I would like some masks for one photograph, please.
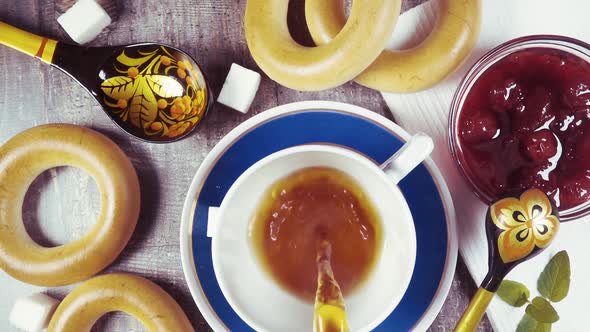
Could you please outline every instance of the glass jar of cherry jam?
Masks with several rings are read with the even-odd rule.
[[[499,46],[482,57],[471,69],[461,83],[451,105],[449,138],[451,151],[462,173],[478,197],[488,203],[507,193],[535,187],[544,190],[558,207],[563,221],[575,219],[590,213],[590,45],[575,39],[558,36],[537,35],[515,39]]]

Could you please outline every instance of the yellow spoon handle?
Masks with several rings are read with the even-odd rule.
[[[17,28],[2,22],[0,22],[0,44],[7,46],[41,60],[46,63],[51,64],[53,60],[53,56],[58,42],[52,39],[39,36]]]
[[[470,304],[464,313],[461,319],[455,328],[454,332],[471,332],[476,330],[488,306],[494,295],[494,293],[480,287],[477,291],[472,300]]]

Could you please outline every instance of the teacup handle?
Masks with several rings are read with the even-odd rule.
[[[381,168],[396,185],[416,167],[430,155],[434,148],[434,143],[432,138],[423,133],[417,133],[407,142],[393,155],[385,162],[381,166]]]

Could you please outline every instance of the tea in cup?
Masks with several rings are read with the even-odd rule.
[[[314,307],[312,302],[316,287],[315,250],[319,239],[328,240],[332,246],[332,263],[335,276],[344,293],[348,325],[353,331],[373,329],[389,316],[403,297],[412,276],[416,255],[416,237],[411,212],[397,183],[428,156],[433,148],[432,139],[420,134],[415,136],[385,163],[380,165],[351,149],[330,145],[314,144],[298,146],[279,151],[259,161],[244,172],[231,187],[221,205],[212,226],[212,257],[215,274],[223,294],[236,313],[256,331],[303,331],[312,329]]]

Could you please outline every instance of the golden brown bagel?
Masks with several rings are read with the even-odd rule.
[[[353,79],[372,63],[383,50],[388,39],[392,33],[400,11],[401,0],[353,0],[349,22],[344,22],[331,38],[318,47],[304,47],[295,42],[290,35],[287,24],[288,0],[247,0],[245,15],[245,30],[248,47],[256,63],[270,78],[287,87],[303,91],[312,91],[333,88]]]
[[[121,311],[132,316],[141,322],[148,332],[190,332],[194,330],[182,309],[171,296],[157,285],[147,279],[128,274],[117,273],[98,276],[81,284],[65,297],[56,310],[51,319],[48,328],[48,332],[89,332],[97,320],[105,314],[114,311]]]
[[[138,178],[132,164],[122,150],[108,138],[92,130],[72,125],[54,124],[36,127],[20,133],[0,147],[0,268],[15,278],[27,283],[44,286],[60,286],[74,283],[91,277],[115,260],[130,238],[137,222],[140,208],[140,194]],[[46,170],[59,166],[71,166],[80,168],[93,177],[101,194],[101,208],[98,219],[90,231],[77,240],[67,244],[51,248],[42,247],[32,240],[23,226],[22,211],[23,201],[28,188],[35,178]]]
[[[422,43],[412,49],[399,51],[386,50],[361,74],[355,80],[359,83],[370,88],[387,92],[414,92],[428,88],[442,80],[457,68],[470,53],[478,39],[481,22],[481,0],[439,0],[439,12],[437,20],[431,33]],[[320,45],[329,44],[347,23],[344,11],[344,0],[306,0],[305,7],[306,20],[312,37],[316,44]]]

